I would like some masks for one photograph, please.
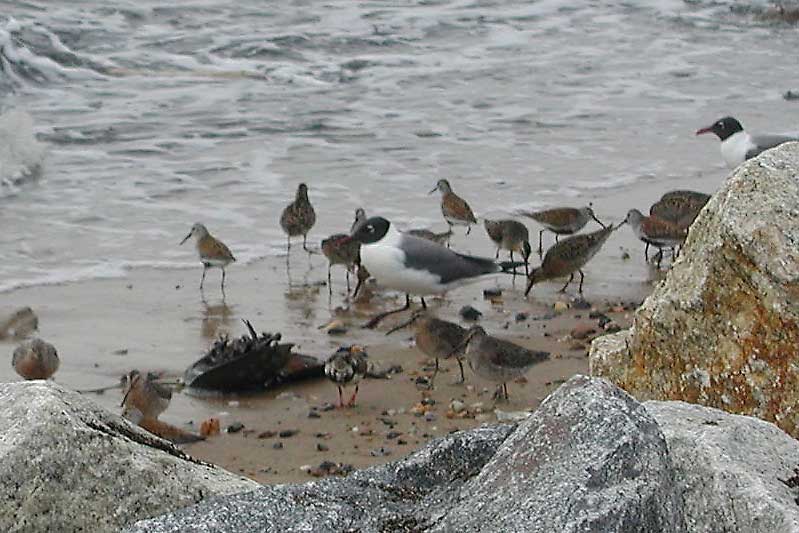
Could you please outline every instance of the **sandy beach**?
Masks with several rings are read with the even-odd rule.
[[[342,344],[363,344],[377,365],[400,365],[404,371],[384,380],[368,379],[362,383],[356,408],[325,410],[325,404],[337,402],[336,386],[324,379],[290,384],[258,394],[210,396],[185,391],[176,395],[161,420],[195,432],[203,419],[219,417],[223,433],[185,448],[190,454],[265,483],[300,481],[311,478],[303,468],[327,461],[361,467],[402,457],[437,435],[497,420],[491,395],[494,386],[475,377],[466,366],[466,384],[453,385],[458,373],[456,361],[444,361],[433,391],[417,388],[416,377],[432,373],[432,362],[413,347],[410,330],[403,330],[386,337],[384,332],[408,315],[388,319],[375,332],[358,327],[374,312],[401,304],[401,295],[376,293],[371,303],[350,305],[346,298],[343,271],[334,271],[334,295],[328,295],[324,257],[292,254],[292,280],[299,284],[286,290],[284,257],[230,269],[224,304],[220,297],[218,271],[209,272],[203,300],[197,286],[201,270],[134,270],[125,278],[22,289],[3,295],[2,312],[29,304],[40,317],[40,335],[56,344],[63,362],[55,380],[78,391],[116,385],[123,374],[133,368],[162,373],[165,381],[175,381],[222,334],[237,336],[247,331],[240,319],[249,319],[259,331],[282,331],[284,340],[297,343],[295,350],[324,359]],[[528,347],[552,352],[551,359],[532,369],[525,383],[509,383],[510,401],[495,407],[505,412],[532,410],[546,395],[574,373],[587,372],[586,342],[573,340],[569,333],[580,324],[592,325],[599,331],[590,309],[569,308],[556,314],[553,303],[574,301],[577,292],[557,293],[558,282],[537,286],[529,300],[523,299],[524,277],[502,276],[486,279],[443,298],[430,300],[430,307],[441,317],[457,321],[459,308],[469,303],[484,313],[480,322],[488,331]],[[644,298],[648,284],[631,284],[611,296],[597,279],[602,274],[588,267],[585,297],[594,309],[603,312],[621,327],[628,326],[632,308]],[[121,390],[113,389],[101,394],[87,394],[111,411],[120,412]],[[348,333],[333,337],[318,328],[333,317],[344,321]],[[9,364],[0,367],[0,381],[19,380]],[[448,412],[453,399],[463,402],[467,411],[458,416]],[[502,297],[489,301],[481,295],[486,288],[502,289]],[[10,354],[15,344],[3,340],[0,348]],[[244,429],[229,433],[225,430],[240,423]]]

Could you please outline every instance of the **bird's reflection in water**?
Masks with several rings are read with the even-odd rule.
[[[316,318],[318,302],[322,285],[320,281],[316,283],[306,283],[299,285],[290,285],[284,293],[286,306],[289,316],[298,322],[298,325],[302,323],[310,325]]]
[[[224,299],[212,304],[205,300],[202,300],[203,312],[203,317],[201,323],[201,335],[205,338],[210,339],[214,339],[218,338],[220,334],[230,335],[231,320],[234,316],[234,306],[228,306]]]

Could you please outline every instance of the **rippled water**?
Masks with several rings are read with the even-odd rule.
[[[281,2],[270,6],[258,1],[65,1],[0,1],[0,258],[0,292],[20,286],[125,274],[127,269],[148,266],[168,268],[197,267],[193,250],[176,246],[194,221],[202,221],[245,261],[281,254],[284,240],[276,219],[299,181],[307,181],[320,219],[314,238],[349,227],[351,211],[359,205],[404,224],[443,226],[436,199],[425,195],[439,177],[448,177],[479,215],[532,207],[593,201],[602,216],[621,219],[631,198],[647,198],[675,186],[712,190],[724,174],[716,142],[691,133],[722,115],[735,114],[754,129],[797,130],[797,104],[781,100],[781,93],[799,85],[796,75],[799,34],[795,27],[759,23],[752,14],[767,3],[669,0],[592,2],[471,0]]]

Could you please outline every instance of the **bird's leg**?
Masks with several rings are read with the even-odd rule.
[[[465,235],[469,235],[471,230],[471,225],[469,224],[467,224],[467,230]]]
[[[568,286],[572,281],[574,277],[574,273],[572,272],[570,275],[569,279],[566,283],[560,290],[559,292],[565,292],[565,291]]]
[[[555,240],[557,244],[559,241],[559,236],[556,232],[555,235]]]
[[[307,234],[303,234],[303,248],[309,255],[313,253],[312,251],[307,248]]]
[[[225,279],[226,275],[224,267],[222,267],[222,276],[221,287],[223,293],[224,291],[225,283]]]
[[[455,382],[458,384],[461,384],[465,382],[465,376],[464,371],[463,364],[460,358],[456,357],[456,360],[459,366],[460,372],[460,381]]]
[[[420,297],[421,302],[423,309],[427,309],[427,305],[423,297]],[[409,303],[408,306],[410,305]]]
[[[433,373],[430,379],[429,389],[433,390],[434,386],[434,381],[439,371],[439,360],[436,356],[435,361],[435,368]]]
[[[393,310],[380,313],[374,317],[362,327],[366,329],[372,329],[378,325],[386,316],[404,311],[409,309],[411,305],[410,299],[410,295],[406,293],[406,303],[404,307]]]
[[[648,251],[650,245],[647,241],[645,248],[645,261],[649,262]]]
[[[543,252],[542,243],[542,237],[543,233],[545,230],[543,229],[539,231],[539,245],[538,252],[540,256]]]
[[[356,383],[354,392],[351,397],[347,404],[348,407],[351,407],[355,405],[355,400],[359,389],[359,385]]]
[[[349,267],[346,271],[346,278],[347,290],[347,294],[349,294],[351,289],[350,282],[350,274]]]
[[[291,237],[289,236],[287,236],[287,255],[290,254],[291,242]]]
[[[329,295],[333,296],[332,295],[332,281],[331,272],[332,266],[329,262],[328,267],[327,275],[328,281]]]
[[[578,271],[580,275],[580,282],[578,291],[581,295],[583,291],[582,291],[584,276],[584,272],[583,274],[582,270],[578,270]]]
[[[495,256],[495,260],[497,260],[499,259],[500,249],[498,246],[497,249]]]
[[[503,382],[502,386],[504,390],[504,396],[506,401],[509,401],[509,396],[506,382]]]
[[[342,394],[342,389],[341,385],[337,385],[339,396],[339,407],[344,407],[343,399]]]
[[[206,275],[207,269],[208,269],[207,265],[204,264],[203,272],[200,285],[200,289],[202,292],[203,288],[204,282]]]
[[[359,274],[358,278],[353,294],[353,298],[357,297],[358,294],[363,282]],[[361,269],[360,265],[358,268]]]
[[[664,249],[660,248],[658,254],[656,255],[657,259],[657,268],[660,269],[663,256],[663,250]]]
[[[447,220],[449,230],[449,234],[447,237],[447,248],[450,248],[451,246],[451,238],[453,225],[448,221]]]

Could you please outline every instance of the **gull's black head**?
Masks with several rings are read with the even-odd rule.
[[[709,133],[713,133],[717,135],[721,141],[723,141],[732,135],[740,131],[743,131],[743,127],[738,120],[729,116],[720,119],[715,122],[711,126],[699,129],[695,134],[698,135]]]
[[[365,245],[371,244],[379,241],[385,236],[388,231],[390,226],[390,222],[384,218],[380,217],[370,217],[356,228],[354,233],[350,236],[352,240],[355,240]]]

